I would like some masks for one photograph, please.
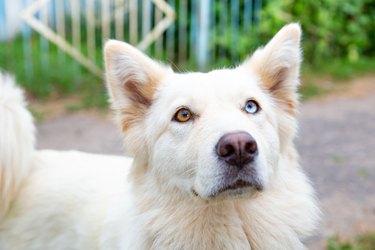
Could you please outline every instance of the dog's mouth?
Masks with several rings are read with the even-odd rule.
[[[240,179],[231,184],[222,187],[215,193],[217,194],[224,193],[222,192],[233,190],[237,190],[247,188],[254,188],[259,191],[260,191],[264,188],[262,186],[257,183],[244,180],[242,180]]]
[[[212,193],[207,197],[214,198],[218,196],[223,193],[228,192],[230,196],[235,196],[243,194],[252,189],[254,189],[257,191],[261,191],[263,190],[263,186],[260,182],[252,180],[250,181],[240,179],[229,184],[225,184],[218,188],[215,192]],[[196,196],[200,196],[196,190],[192,188],[192,193]]]
[[[225,187],[221,188],[218,193],[225,192],[223,191],[238,189],[247,187],[251,187],[254,185],[251,183],[243,180],[239,180],[234,183]]]

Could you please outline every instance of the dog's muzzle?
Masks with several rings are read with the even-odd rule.
[[[215,196],[223,192],[230,190],[239,190],[247,188],[254,188],[259,191],[263,189],[262,183],[259,179],[255,163],[258,152],[258,147],[254,138],[248,133],[243,131],[224,134],[219,140],[216,146],[216,153],[219,159],[224,164],[221,164],[222,179],[219,183],[216,191],[213,196]]]

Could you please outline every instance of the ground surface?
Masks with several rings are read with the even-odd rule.
[[[308,244],[310,249],[324,249],[326,238],[338,235],[348,237],[361,233],[375,230],[375,77],[360,78],[350,85],[349,91],[305,102],[301,105],[300,120],[300,131],[297,143],[301,157],[301,162],[314,183],[319,197],[324,215],[324,221],[318,234],[309,240]],[[103,116],[85,112],[81,113],[59,115],[45,120],[38,125],[38,148],[75,149],[91,152],[110,154],[123,154],[120,137],[116,128],[109,119]]]

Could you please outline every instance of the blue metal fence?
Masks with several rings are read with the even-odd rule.
[[[236,62],[241,59],[238,50],[238,42],[240,37],[248,33],[260,20],[261,0],[165,0],[175,11],[176,19],[168,28],[145,52],[158,59],[173,62],[180,68],[197,68],[205,70],[224,59],[232,62]],[[64,34],[65,39],[83,53],[89,54],[91,59],[100,66],[101,56],[100,49],[105,38],[118,38],[118,34],[122,35],[124,40],[129,41],[133,40],[140,41],[156,24],[164,16],[152,0],[51,0],[46,3],[47,8],[36,12],[35,17],[46,23],[53,30]],[[24,62],[25,75],[31,79],[36,70],[40,74],[49,74],[49,66],[54,65],[49,53],[54,50],[49,40],[36,32],[21,20],[22,11],[32,3],[39,0],[0,0],[0,57],[0,67],[10,71],[15,60]],[[88,18],[87,11],[93,7],[92,14],[95,21],[94,38],[89,38]],[[58,62],[67,67],[71,59],[66,60],[67,56],[57,46]],[[109,30],[102,31],[105,25],[100,25],[105,15],[109,16]],[[137,4],[136,13],[128,11],[134,10],[130,4]],[[77,20],[78,13],[79,28],[73,25]],[[122,21],[122,27],[118,26],[120,17]],[[72,67],[79,67],[77,63],[72,63]],[[132,20],[136,23],[136,27],[132,26]],[[108,13],[101,11],[105,7]],[[78,12],[74,10],[73,2]],[[78,29],[79,35],[75,35]],[[122,14],[117,12],[123,10]],[[95,46],[94,52],[92,46]]]

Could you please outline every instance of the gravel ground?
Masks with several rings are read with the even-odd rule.
[[[322,249],[326,238],[336,235],[343,237],[349,237],[356,234],[375,230],[375,108],[375,93],[361,98],[341,98],[324,102],[312,102],[302,105],[301,115],[300,134],[297,143],[301,157],[301,162],[313,181],[323,208],[324,218],[322,228],[318,235],[311,242],[311,249]]]
[[[324,100],[317,100],[304,103],[301,107],[300,122],[300,131],[297,143],[301,157],[301,162],[316,187],[324,215],[324,221],[318,234],[307,241],[310,249],[324,249],[325,242],[328,237],[339,235],[344,238],[364,232],[375,231],[375,92],[358,96],[335,97]],[[120,137],[115,126],[108,120],[96,116],[84,114],[72,114],[47,120],[38,125],[38,147],[54,149],[74,149],[97,153],[112,154],[123,154]]]

